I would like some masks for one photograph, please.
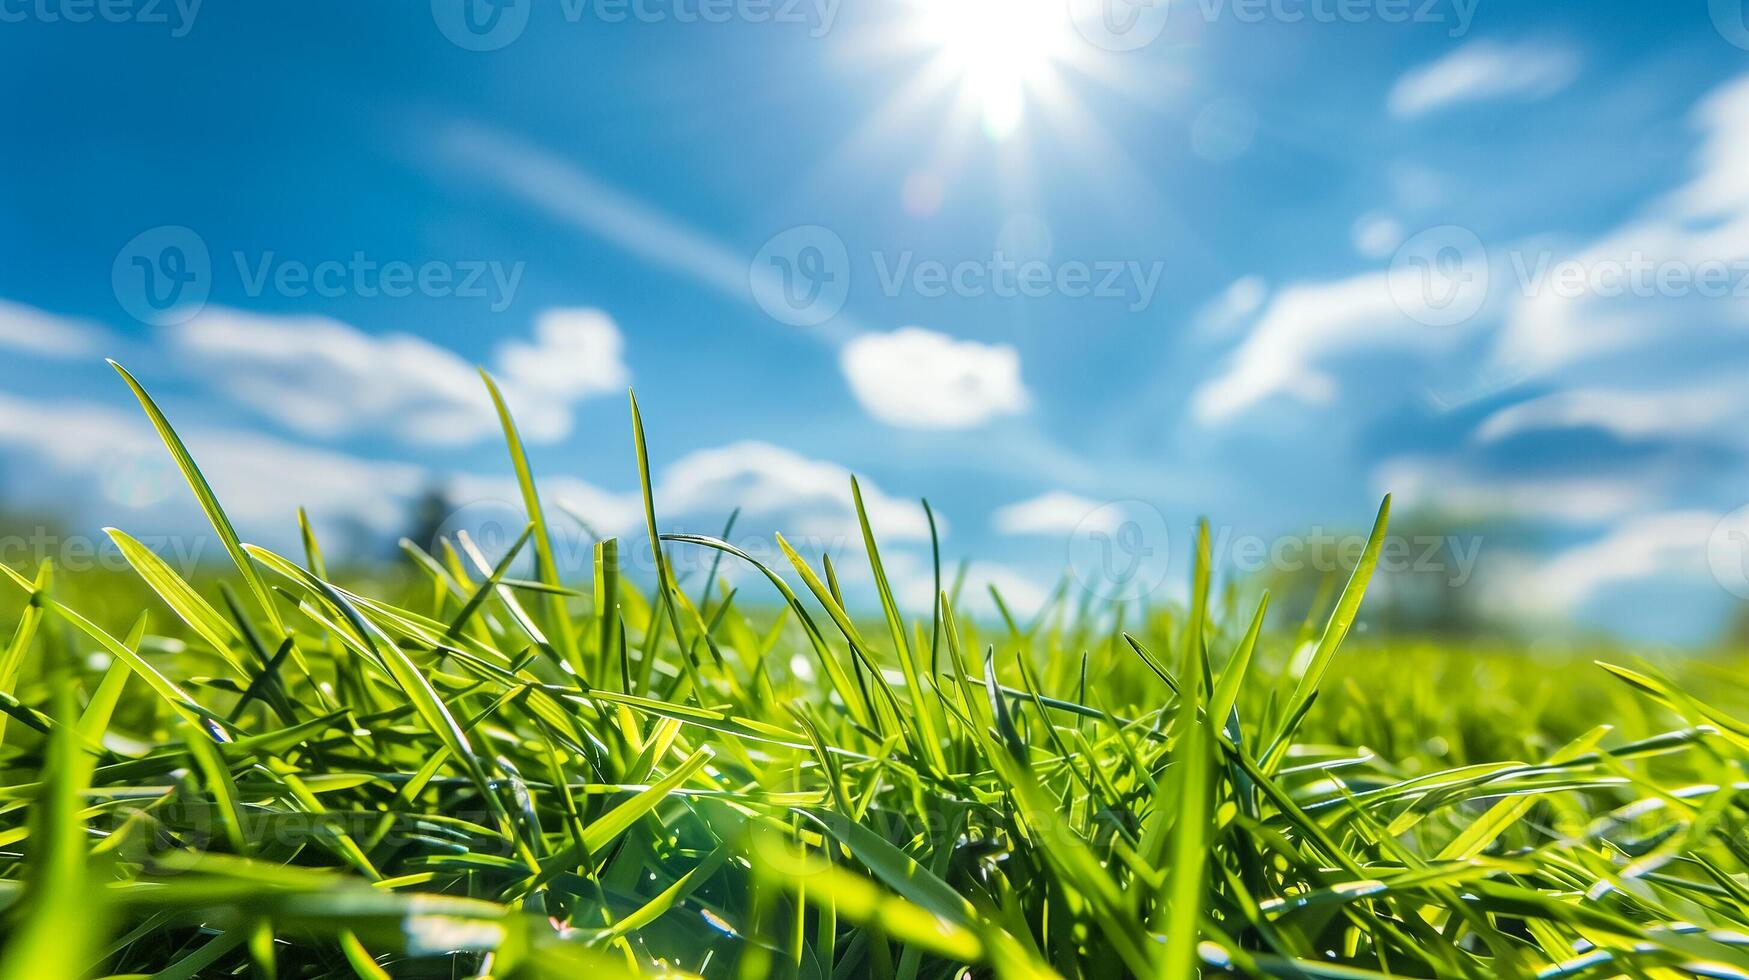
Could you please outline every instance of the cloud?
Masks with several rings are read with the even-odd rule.
[[[38,402],[0,394],[0,445],[26,450],[34,459],[61,469],[81,471],[89,470],[106,459],[124,457],[138,450],[140,438],[149,436],[149,429],[139,418],[109,407],[90,402]],[[148,445],[157,445],[155,438]]]
[[[637,493],[614,493],[572,476],[559,475],[537,478],[537,487],[549,525],[557,530],[573,523],[572,518],[581,518],[593,534],[604,537],[631,533],[643,527],[644,517],[641,495]],[[514,522],[523,522],[520,486],[512,476],[449,473],[441,477],[442,491],[455,508],[478,511],[481,518],[489,520],[506,515]],[[574,557],[575,563],[561,567],[585,568],[593,556],[583,553]],[[456,526],[469,527],[474,522],[464,514],[455,521]]]
[[[1336,377],[1316,366],[1325,357],[1342,351],[1396,346],[1427,347],[1444,344],[1454,332],[1431,329],[1410,319],[1394,299],[1387,273],[1365,273],[1345,280],[1296,284],[1280,290],[1234,353],[1226,369],[1199,387],[1192,402],[1196,418],[1205,424],[1220,424],[1270,397],[1280,395],[1313,405],[1330,404],[1341,390]]]
[[[1673,330],[1691,343],[1707,335],[1742,340],[1749,320],[1737,297],[1749,272],[1749,75],[1713,90],[1696,108],[1691,119],[1703,135],[1693,178],[1648,208],[1644,214],[1565,256],[1543,253],[1519,259],[1522,293],[1509,313],[1494,355],[1497,363],[1520,365],[1524,370],[1549,371],[1653,349],[1669,350]],[[1559,288],[1565,269],[1581,273],[1580,286]]]
[[[1013,347],[958,340],[914,325],[889,333],[868,333],[847,341],[840,354],[841,367],[856,398],[875,419],[897,427],[928,429],[954,429],[978,426],[994,418],[1023,411],[1030,400],[1021,378],[1019,353]]]
[[[1656,578],[1702,579],[1708,572],[1708,541],[1721,520],[1718,514],[1697,509],[1644,514],[1622,522],[1597,539],[1566,550],[1545,561],[1526,564],[1496,586],[1516,606],[1529,610],[1570,614],[1596,596],[1607,586]]]
[[[1368,259],[1379,259],[1389,256],[1403,241],[1405,234],[1401,224],[1394,218],[1385,214],[1374,212],[1363,215],[1357,219],[1351,231],[1351,239],[1357,253]]]
[[[513,477],[441,470],[414,463],[368,460],[244,430],[215,428],[172,419],[226,507],[239,521],[261,521],[271,529],[290,525],[298,505],[386,532],[398,531],[407,520],[410,502],[429,489],[441,489],[453,508],[520,508],[520,493]],[[689,452],[660,470],[655,481],[656,507],[663,522],[685,518],[723,519],[731,509],[741,508],[743,521],[758,521],[783,532],[800,546],[857,551],[863,546],[850,490],[850,469],[763,442],[743,442]],[[109,489],[117,479],[155,483],[152,494],[125,488],[110,501],[144,508],[186,494],[156,435],[139,412],[86,401],[37,401],[0,392],[0,446],[83,486]],[[643,528],[643,505],[640,491],[613,492],[568,475],[547,475],[538,480],[543,501],[578,513],[599,535],[624,534]],[[920,504],[888,495],[873,480],[859,481],[871,523],[880,540],[901,543],[929,541],[929,522]],[[944,535],[948,525],[938,517],[937,526]]]
[[[985,561],[973,561],[966,564],[956,610],[986,619],[1000,614],[990,593],[992,586],[1001,596],[1003,602],[1014,616],[1023,619],[1035,616],[1050,598],[1049,591],[1023,572],[1007,564]],[[895,599],[906,613],[913,616],[928,615],[936,600],[933,569],[927,561],[904,551],[885,556],[885,568],[894,584]],[[962,571],[958,566],[943,567],[942,589],[951,591],[955,577]]]
[[[316,315],[264,315],[211,306],[185,324],[168,329],[168,340],[177,353],[230,397],[305,435],[329,438],[376,431],[407,442],[426,445],[462,445],[495,435],[499,429],[489,398],[475,368],[453,351],[404,332],[370,335],[338,320]],[[532,442],[553,442],[570,433],[572,402],[621,387],[629,375],[619,357],[623,346],[618,330],[606,315],[596,310],[547,310],[537,318],[534,342],[508,342],[498,350],[498,379],[524,437]]]
[[[656,491],[658,514],[723,516],[738,506],[745,517],[781,520],[780,529],[800,547],[805,540],[815,545],[814,550],[861,550],[861,536],[850,491],[851,472],[836,463],[810,458],[768,443],[750,441],[689,453],[663,469]],[[868,480],[859,481],[872,528],[880,541],[928,541],[928,520],[920,505],[888,496]]]
[[[1268,294],[1268,284],[1259,276],[1251,275],[1237,279],[1218,295],[1207,302],[1198,310],[1193,319],[1194,328],[1200,336],[1222,336],[1259,310]]]
[[[622,391],[631,378],[622,360],[623,337],[612,319],[599,309],[548,309],[536,317],[534,342],[510,341],[500,346],[496,355],[503,383],[540,397],[569,402],[595,395]]]
[[[319,528],[360,528],[386,542],[412,528],[416,500],[436,489],[450,508],[441,518],[445,534],[465,528],[478,537],[481,524],[492,523],[513,538],[523,524],[520,492],[513,477],[442,471],[416,463],[362,458],[243,430],[184,424],[178,429],[226,511],[246,539],[281,548],[297,546],[296,511],[302,506]],[[17,494],[43,494],[37,505],[64,508],[80,494],[101,493],[104,517],[124,527],[157,524],[201,536],[208,533],[182,477],[149,424],[139,411],[83,401],[37,401],[0,393],[0,448],[28,462],[31,478]],[[587,570],[593,554],[568,517],[550,512],[559,505],[586,520],[597,534],[618,534],[642,526],[642,502],[638,494],[616,494],[567,475],[538,480],[565,572]]]
[[[1007,535],[1069,535],[1080,529],[1103,507],[1103,503],[1060,490],[1055,490],[999,508],[992,514],[991,523],[996,532]],[[1099,518],[1097,525],[1085,529],[1110,532],[1116,528],[1118,511],[1112,510],[1108,518]]]
[[[1394,85],[1386,101],[1391,114],[1404,118],[1414,117],[1455,105],[1506,98],[1529,100],[1546,98],[1566,88],[1580,72],[1580,59],[1575,51],[1562,47],[1528,42],[1508,45],[1489,41],[1475,41],[1438,60],[1405,73]]]
[[[778,288],[776,277],[754,273],[751,256],[612,186],[566,160],[492,128],[457,123],[443,131],[438,148],[444,157],[573,227],[727,297],[759,306],[777,301],[764,293]],[[840,311],[828,321],[798,334],[840,346],[840,361],[855,398],[878,420],[900,427],[931,429],[969,428],[999,415],[1020,413],[1030,401],[1020,377],[1018,352],[1008,345],[982,345],[911,326],[889,334],[866,333],[853,315]]]
[[[284,550],[297,547],[295,511],[306,507],[318,530],[357,527],[386,540],[411,528],[415,503],[435,488],[450,505],[440,525],[443,534],[467,529],[491,556],[522,528],[520,494],[512,477],[439,471],[414,463],[365,459],[246,431],[183,425],[181,433],[244,539]],[[206,525],[148,423],[136,411],[81,401],[36,401],[0,393],[0,448],[32,461],[32,490],[59,494],[51,503],[65,506],[73,493],[118,489],[106,503],[130,507],[115,523],[140,533],[178,530],[204,540]],[[846,468],[764,443],[749,442],[691,452],[663,469],[657,481],[657,509],[667,527],[685,526],[684,517],[720,520],[730,508],[780,529],[804,554],[862,552]],[[561,573],[581,574],[589,567],[591,539],[557,511],[576,512],[596,535],[636,534],[643,524],[641,495],[609,491],[567,475],[540,479]],[[882,543],[898,546],[886,553],[886,567],[903,604],[921,614],[933,603],[933,575],[928,562],[902,547],[929,541],[928,521],[920,505],[891,497],[869,480],[860,482],[872,524]],[[994,585],[1016,617],[1034,616],[1048,599],[1048,591],[1023,572],[1005,564],[979,561],[967,564],[961,604],[974,616],[996,615],[988,589]],[[762,531],[763,545],[736,533],[755,555],[782,571],[784,563]],[[846,585],[867,586],[867,568],[861,561],[841,565]],[[622,546],[622,562],[645,569],[643,551]],[[215,544],[188,553],[192,558],[214,558]],[[733,577],[746,573],[730,561],[718,572]],[[710,565],[681,559],[689,573]]]
[[[1488,444],[1530,432],[1584,428],[1597,428],[1624,440],[1691,437],[1723,432],[1732,420],[1742,418],[1747,407],[1740,384],[1710,388],[1650,391],[1635,391],[1589,388],[1558,392],[1504,407],[1486,418],[1475,430],[1474,439]]]
[[[1420,456],[1391,458],[1373,469],[1372,482],[1377,491],[1393,493],[1400,511],[1425,506],[1457,520],[1476,520],[1524,518],[1578,525],[1602,523],[1646,507],[1656,500],[1664,481],[1663,472],[1643,468],[1620,474],[1563,474],[1543,475],[1482,473],[1456,461]]]
[[[322,517],[351,519],[381,530],[390,530],[406,515],[405,504],[426,478],[422,468],[409,464],[363,460],[347,455],[293,444],[258,434],[193,426],[180,432],[228,512],[238,523],[292,528],[299,505]],[[186,493],[156,434],[139,413],[88,402],[41,402],[0,394],[0,444],[85,486],[101,485],[115,503],[155,504],[176,493]]]
[[[60,359],[90,358],[104,354],[115,342],[109,332],[94,324],[60,316],[26,305],[0,299],[0,348],[8,348],[39,356]]]

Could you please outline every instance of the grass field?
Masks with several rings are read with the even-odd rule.
[[[897,608],[866,519],[863,556],[882,602],[875,616],[843,603],[835,568],[796,556],[727,587],[699,577],[682,582],[658,553],[654,589],[625,576],[616,542],[600,542],[591,579],[560,582],[515,426],[498,402],[531,522],[517,549],[535,554],[531,579],[459,542],[407,556],[420,587],[387,595],[331,581],[316,540],[285,556],[240,541],[166,419],[123,371],[233,560],[224,575],[191,583],[119,530],[111,535],[155,598],[132,619],[85,614],[73,597],[106,586],[58,582],[52,568],[6,568],[3,587],[25,602],[0,653],[0,872],[5,976],[601,976],[662,971],[730,977],[1184,976],[1749,976],[1749,849],[1743,808],[1749,691],[1727,661],[1604,662],[1373,636],[1343,644],[1360,608],[1388,517],[1387,499],[1361,562],[1310,623],[1278,621],[1210,569],[1203,534],[1187,606],[1047,611],[1034,622],[971,621],[948,594],[932,609]],[[709,537],[671,535],[666,548],[716,550],[725,566],[752,560]],[[658,536],[639,426],[637,441],[651,536]]]

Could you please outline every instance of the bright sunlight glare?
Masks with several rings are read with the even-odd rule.
[[[986,131],[995,139],[1005,139],[1017,129],[1023,119],[1028,90],[1049,76],[1058,60],[1066,56],[1073,29],[1062,0],[927,0],[919,5],[919,38],[937,50],[942,61],[961,79],[962,95],[978,108]]]

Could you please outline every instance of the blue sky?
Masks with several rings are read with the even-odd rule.
[[[1173,556],[1144,581],[1178,582],[1191,521],[1207,514],[1228,540],[1365,529],[1379,498],[1474,541],[1485,605],[1662,640],[1707,637],[1748,585],[1741,552],[1749,492],[1749,29],[1733,3],[1508,3],[1495,0],[1195,0],[1110,10],[1132,29],[1111,34],[1096,0],[1026,4],[571,2],[242,5],[111,4],[107,19],[72,0],[0,0],[0,361],[0,473],[10,504],[166,536],[193,525],[190,510],[103,356],[118,357],[160,397],[250,537],[283,544],[300,502],[331,535],[395,535],[419,491],[441,483],[471,521],[509,498],[507,462],[470,366],[484,363],[504,382],[548,489],[603,531],[634,536],[638,517],[624,387],[634,385],[646,414],[661,511],[673,526],[710,531],[738,504],[746,536],[793,527],[808,546],[853,552],[846,477],[857,472],[906,591],[927,598],[925,494],[944,523],[944,551],[1027,606],[1108,545]]]

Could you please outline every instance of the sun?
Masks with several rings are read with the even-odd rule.
[[[1053,80],[1057,64],[1069,57],[1073,43],[1073,27],[1063,0],[925,0],[916,4],[915,40],[935,51],[940,68],[956,77],[963,97],[976,107],[987,133],[994,139],[1005,139],[1021,127],[1030,93]]]

